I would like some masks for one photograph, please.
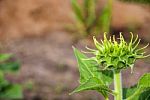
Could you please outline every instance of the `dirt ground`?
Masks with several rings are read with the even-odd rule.
[[[64,26],[69,22],[73,21],[70,15],[71,11],[70,4],[68,0],[60,0],[59,2],[56,0],[15,0],[16,2],[12,0],[0,0],[0,30],[1,40],[8,40],[0,46],[3,48],[1,52],[13,53],[16,57],[21,63],[21,69],[19,74],[15,80],[23,84],[30,82],[32,83],[32,89],[25,89],[24,94],[24,100],[104,100],[98,93],[94,92],[85,92],[77,94],[71,95],[67,95],[78,85],[79,73],[77,67],[77,63],[73,54],[72,45],[76,46],[78,49],[83,49],[85,45],[92,46],[91,39],[86,39],[80,40],[75,44],[73,44],[74,35],[64,30]],[[128,26],[129,24],[133,24],[137,28],[137,32],[147,41],[149,41],[149,34],[150,30],[149,27],[150,16],[149,7],[141,5],[130,4],[122,3],[115,1],[113,8],[113,13],[112,26],[114,30],[119,31],[123,31],[127,32]],[[135,73],[131,74],[130,70],[123,72],[124,79],[122,80],[127,84],[123,83],[124,87],[134,85],[138,81],[139,77],[145,72],[150,72],[150,59],[138,61],[135,66]],[[150,47],[146,50],[150,52]],[[117,19],[120,18],[120,20]]]

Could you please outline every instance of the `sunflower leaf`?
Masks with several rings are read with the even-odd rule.
[[[150,80],[149,82],[150,78],[150,73],[146,73],[148,74],[144,74],[140,79],[137,85],[134,86],[130,88],[124,88],[123,91],[124,94],[123,95],[125,100],[149,100],[150,98],[150,93],[149,95],[150,91]],[[125,99],[126,98],[128,99]]]

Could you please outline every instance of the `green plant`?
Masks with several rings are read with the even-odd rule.
[[[131,35],[131,39],[129,43],[126,42],[122,34],[120,34],[119,42],[118,43],[116,39],[115,41],[115,36],[111,37],[108,39],[104,33],[104,40],[101,40],[101,43],[98,42],[95,37],[93,38],[95,46],[96,46],[96,50],[86,47],[89,51],[83,53],[90,53],[94,55],[95,56],[89,58],[75,48],[74,47],[74,52],[77,59],[79,68],[80,76],[80,84],[71,94],[82,91],[89,90],[95,90],[102,94],[104,96],[105,100],[109,100],[109,94],[113,95],[115,99],[116,100],[124,100],[122,99],[129,100],[149,100],[150,98],[150,93],[149,95],[150,89],[150,73],[147,73],[142,76],[139,81],[136,85],[129,88],[122,88],[122,82],[121,73],[124,69],[131,68],[131,72],[133,72],[133,67],[136,60],[148,57],[149,55],[145,56],[143,51],[148,45],[142,48],[138,48],[139,42],[140,44],[140,39],[138,39],[138,34],[134,40],[134,38],[132,32]],[[111,90],[109,87],[112,83],[114,79],[114,90]]]
[[[22,97],[22,90],[21,85],[14,83],[10,82],[5,78],[5,74],[8,73],[12,73],[13,71],[13,73],[18,71],[19,70],[19,66],[20,66],[18,62],[14,61],[12,61],[12,55],[8,54],[0,54],[0,99],[5,100],[6,98],[6,100],[10,99],[8,100],[12,99],[10,100],[15,99],[21,99]]]
[[[108,2],[104,8],[103,9],[101,13],[99,11],[98,13],[96,12],[97,4],[96,6],[97,0],[84,0],[82,5],[81,5],[76,1],[78,0],[71,0],[71,2],[73,10],[75,17],[75,19],[76,23],[74,29],[76,26],[76,31],[77,29],[80,34],[88,35],[92,33],[95,33],[95,35],[99,34],[101,32],[109,32],[110,27],[111,15],[112,4],[112,0],[108,0]]]
[[[120,0],[120,1],[133,2],[139,3],[150,4],[150,0]]]

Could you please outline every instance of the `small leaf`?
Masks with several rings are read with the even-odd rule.
[[[77,60],[80,74],[80,82],[81,84],[88,80],[89,78],[94,77],[95,77],[103,81],[104,84],[106,84],[110,85],[112,83],[113,79],[113,74],[110,70],[107,74],[106,71],[101,71],[99,67],[94,61],[88,60],[82,60],[84,59],[88,59],[88,57],[87,57],[75,48],[74,47],[74,52]]]
[[[20,66],[21,65],[17,62],[3,62],[5,63],[0,63],[0,70],[4,72],[14,72],[18,71],[18,70]]]
[[[138,87],[143,88],[150,88],[150,73],[146,73],[148,74],[144,74],[140,79],[139,84],[138,82]]]
[[[134,86],[133,86],[129,88],[123,88],[123,98],[125,99],[133,94],[137,91],[137,85],[136,85]],[[135,98],[136,98],[136,97],[135,96]]]
[[[109,73],[105,73],[107,72],[101,71],[100,72],[99,67],[94,61],[87,59],[89,60],[85,60],[88,58],[85,55],[80,52],[75,48],[74,47],[74,51],[77,61],[78,61],[78,65],[80,74],[80,86],[74,90],[71,94],[74,93],[86,90],[96,90],[101,93],[104,97],[107,97],[109,92],[110,93],[113,94],[113,93],[108,87],[112,82],[112,76],[113,76],[111,72]]]
[[[9,82],[5,79],[4,74],[1,70],[0,73],[0,90],[1,92],[2,88],[7,86],[8,84],[9,86]]]
[[[20,85],[16,84],[14,85],[6,86],[8,87],[4,89],[3,92],[0,92],[0,98],[3,99],[21,99],[23,97],[22,92],[22,87]]]
[[[82,60],[88,58],[80,52],[75,48],[74,49],[74,53],[76,57],[78,63],[80,75],[80,83],[83,83],[91,77],[94,77],[94,75],[92,71],[90,70],[91,64],[88,63],[90,62],[86,60]]]
[[[0,62],[6,61],[7,60],[11,57],[13,56],[10,54],[0,54]]]
[[[123,89],[124,97],[124,98],[128,98],[124,100],[149,100],[150,96],[149,92],[150,94],[150,80],[149,82],[150,78],[150,73],[146,73],[148,74],[144,74],[140,79],[137,86],[136,84],[134,87],[128,88]]]
[[[139,96],[139,100],[150,100],[150,89],[145,91]]]
[[[71,94],[83,91],[88,90],[96,90],[100,92],[102,91],[107,93],[106,94],[104,97],[106,97],[108,92],[113,94],[113,91],[108,88],[108,87],[104,85],[102,81],[94,77],[93,77],[89,79],[84,83],[82,84],[78,87],[71,93],[69,94]]]
[[[99,87],[102,87],[102,82],[98,79],[93,77],[93,78],[88,79],[85,83],[82,84],[74,90],[71,94],[82,91],[87,90],[98,90]]]

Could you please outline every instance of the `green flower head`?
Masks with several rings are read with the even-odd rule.
[[[86,48],[91,52],[85,52],[87,53],[91,53],[95,55],[95,56],[88,59],[86,60],[93,60],[97,62],[102,70],[116,70],[125,69],[129,67],[133,68],[133,66],[136,60],[139,59],[144,58],[149,56],[150,55],[145,55],[144,56],[145,52],[143,52],[143,48],[144,50],[149,44],[142,48],[138,48],[138,46],[140,42],[141,39],[138,39],[138,35],[134,38],[133,34],[131,32],[131,39],[129,43],[127,43],[124,39],[123,35],[120,33],[119,41],[118,43],[115,39],[115,36],[111,37],[108,39],[106,35],[106,33],[104,33],[104,40],[101,40],[101,43],[97,41],[95,37],[93,37],[94,43],[96,47],[97,50],[91,49],[87,47]]]

